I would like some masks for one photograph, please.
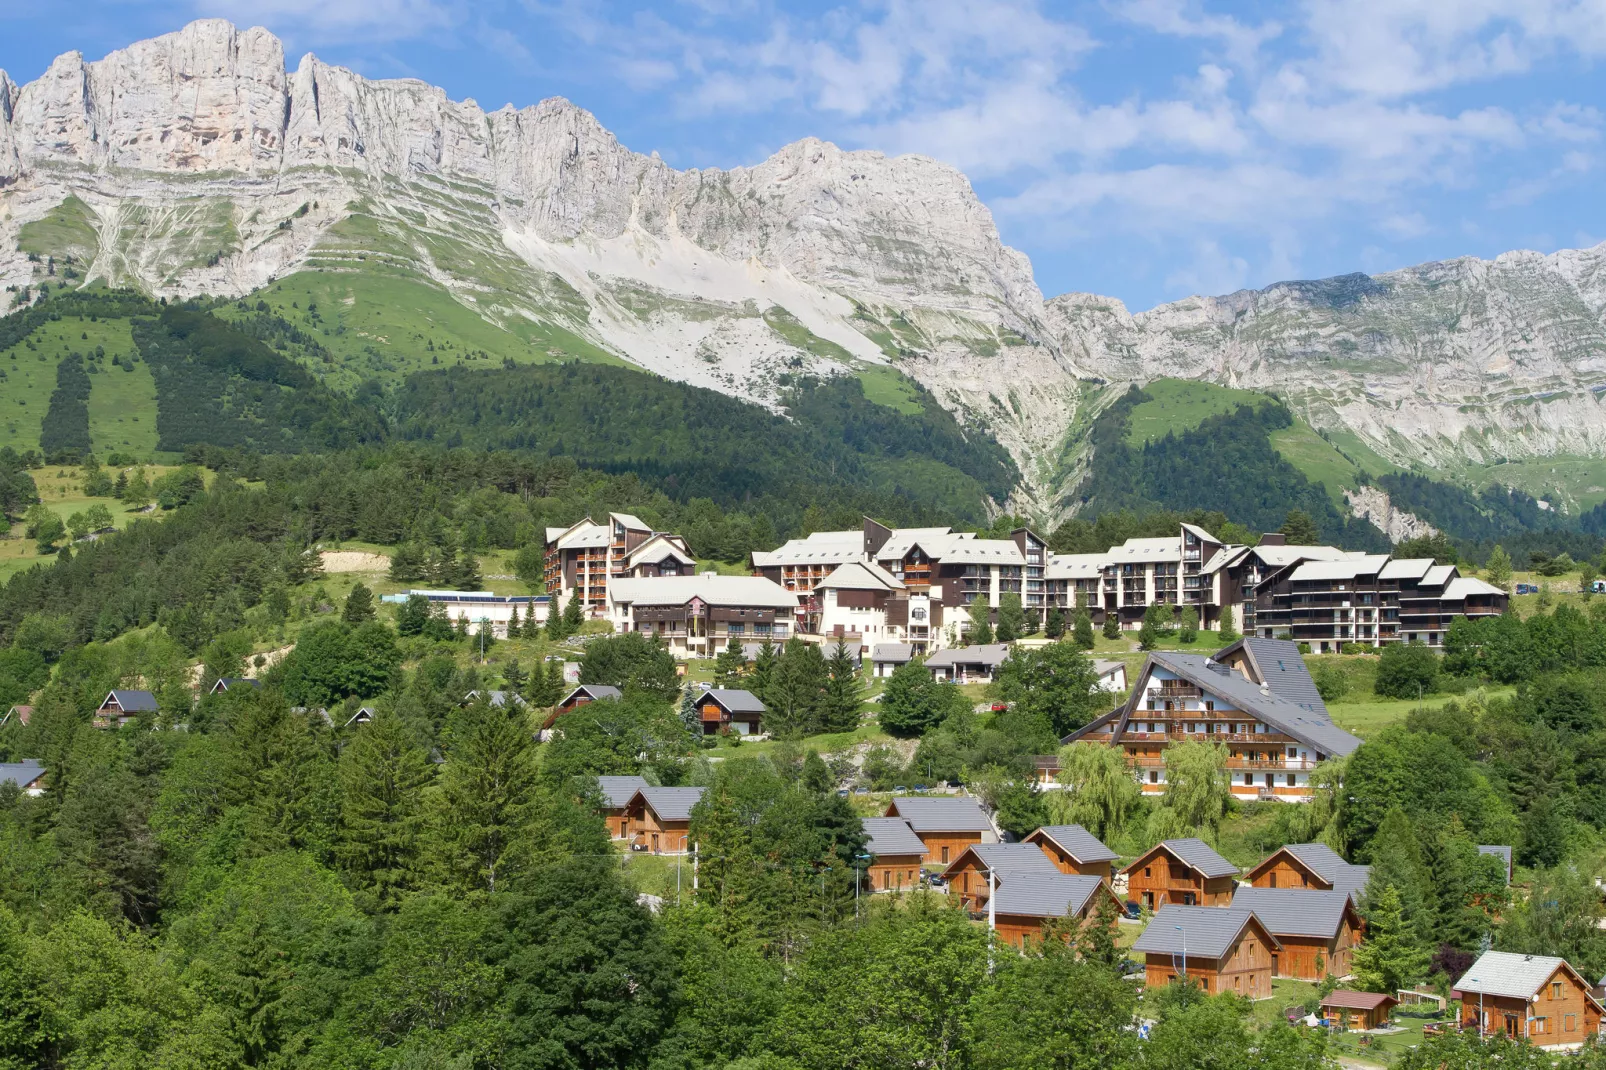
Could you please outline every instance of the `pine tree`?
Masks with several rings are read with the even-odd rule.
[[[775,734],[782,737],[796,737],[812,734],[819,729],[821,703],[829,680],[826,663],[818,645],[793,637],[776,660],[765,700],[768,711],[768,718]]]
[[[1109,640],[1116,640],[1121,638],[1121,630],[1117,611],[1110,609],[1106,609],[1102,629],[1103,636]]]
[[[471,552],[465,552],[456,570],[455,582],[459,589],[468,590],[478,590],[483,584],[483,579],[477,557]]]
[[[1011,643],[1020,638],[1024,631],[1025,617],[1020,595],[1014,592],[1006,592],[1000,596],[1000,604],[998,610],[998,621],[995,633],[996,640],[1001,643]]]
[[[858,728],[863,689],[854,660],[843,639],[839,638],[827,663],[828,681],[821,707],[821,729],[827,732],[848,732]]]
[[[1508,552],[1498,543],[1491,552],[1485,567],[1485,575],[1489,583],[1509,593],[1509,587],[1512,576],[1512,562]]]
[[[1296,508],[1288,510],[1280,530],[1289,545],[1318,545],[1320,541],[1320,533],[1312,517],[1303,510]]]
[[[404,542],[397,549],[391,557],[389,576],[392,581],[403,583],[415,582],[424,579],[427,573],[427,562],[422,551],[416,543]]]
[[[502,889],[536,848],[530,837],[540,800],[533,738],[519,710],[499,709],[481,701],[456,714],[450,727],[435,826],[451,881],[462,891],[478,890],[493,893]]]
[[[991,611],[988,598],[980,593],[976,593],[969,607],[968,612],[971,627],[966,637],[968,645],[978,645],[989,644],[995,641],[990,621]]]
[[[741,644],[735,636],[729,638],[727,645],[715,659],[714,674],[716,686],[723,688],[735,688],[740,686],[741,679],[746,667],[746,658]]]
[[[1427,970],[1428,956],[1418,943],[1402,913],[1400,897],[1394,885],[1388,885],[1375,897],[1366,914],[1366,936],[1353,953],[1354,981],[1361,990],[1391,993],[1415,983]]]
[[[337,855],[354,888],[369,894],[380,908],[393,909],[416,882],[420,836],[423,828],[423,790],[434,775],[423,751],[414,745],[407,731],[394,712],[382,710],[345,747],[340,757],[341,803],[340,838]]]
[[[570,634],[565,630],[564,615],[559,604],[559,595],[554,595],[549,604],[548,615],[545,627],[547,638],[554,642],[560,642]]]
[[[361,624],[373,619],[375,615],[374,598],[371,590],[359,581],[352,589],[345,600],[342,612],[342,620],[349,624]]]
[[[518,660],[513,657],[504,668],[503,675],[506,690],[513,693],[522,694],[528,681],[527,675],[522,669]]]
[[[1073,630],[1073,639],[1076,646],[1084,650],[1093,650],[1095,643],[1090,609],[1085,594],[1080,600],[1076,612]]]
[[[1152,604],[1145,608],[1144,617],[1138,635],[1140,649],[1146,651],[1153,650],[1158,644],[1162,631],[1159,622],[1159,605]]]
[[[1183,606],[1178,633],[1179,642],[1186,644],[1191,644],[1197,642],[1199,631],[1199,617],[1197,609],[1192,604]]]
[[[1236,629],[1232,604],[1229,602],[1222,605],[1218,624],[1218,640],[1226,645],[1235,642],[1241,637]]]
[[[1064,633],[1064,616],[1059,607],[1056,605],[1049,608],[1045,617],[1043,629],[1045,637],[1057,641]]]
[[[506,626],[506,634],[509,640],[521,637],[523,633],[518,604],[513,602],[510,607],[510,616]]]
[[[753,669],[750,676],[748,690],[768,706],[771,702],[770,691],[774,677],[777,658],[777,651],[772,641],[766,636],[755,657]]]
[[[1400,806],[1394,806],[1387,812],[1367,846],[1372,869],[1368,887],[1368,898],[1380,894],[1385,887],[1394,889],[1398,905],[1409,933],[1418,946],[1425,949],[1436,945],[1433,931],[1437,910],[1431,873],[1424,859],[1415,824]],[[1363,913],[1370,915],[1369,903]]]
[[[566,635],[579,634],[586,617],[579,590],[577,588],[564,608],[563,615],[563,624]]]

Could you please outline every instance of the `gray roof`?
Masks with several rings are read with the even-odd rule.
[[[926,849],[924,844],[902,818],[870,817],[861,819],[864,831],[868,839],[865,851],[874,856],[913,855],[924,855]]]
[[[876,662],[891,662],[904,663],[913,659],[913,648],[911,644],[905,643],[879,643],[872,648],[871,661]]]
[[[1158,911],[1132,947],[1135,952],[1180,955],[1184,953],[1210,959],[1219,959],[1229,952],[1237,938],[1254,914],[1246,907],[1204,907],[1167,904]]]
[[[606,775],[597,777],[598,784],[607,806],[611,808],[624,807],[639,790],[650,786],[642,776]]]
[[[1180,838],[1162,841],[1157,847],[1164,849],[1193,869],[1210,878],[1239,875],[1240,870],[1199,838]],[[1135,862],[1128,867],[1128,871],[1139,863]],[[1145,852],[1138,861],[1147,856],[1151,852]]]
[[[1478,845],[1477,850],[1480,855],[1489,855],[1501,858],[1506,868],[1508,881],[1511,873],[1512,863],[1512,847],[1503,845]]]
[[[992,901],[996,913],[1048,918],[1080,915],[1103,882],[1097,877],[1056,872],[1049,874],[1027,873],[1012,874],[1009,880],[999,885]]]
[[[510,700],[519,706],[527,705],[526,701],[520,693],[503,690],[481,690],[477,689],[469,691],[465,696],[465,702],[473,702],[484,696],[491,707],[504,708]]]
[[[251,688],[258,688],[262,686],[259,680],[251,678],[235,678],[219,677],[212,688],[214,693],[220,690],[225,692],[237,686],[245,686]]]
[[[1357,865],[1346,862],[1338,853],[1325,843],[1286,844],[1282,849],[1294,857],[1307,868],[1331,886],[1331,890],[1345,893],[1358,902],[1369,881],[1370,875],[1370,866]]]
[[[42,761],[37,759],[24,759],[16,762],[0,763],[0,784],[9,783],[15,784],[20,788],[25,788],[44,774],[44,766]]]
[[[1568,965],[1561,957],[1532,955],[1494,951],[1488,951],[1483,953],[1454,985],[1454,990],[1459,992],[1526,999],[1536,994],[1558,969]]]
[[[1231,903],[1252,910],[1270,932],[1277,936],[1299,936],[1329,939],[1338,935],[1346,909],[1353,907],[1346,892],[1302,889],[1276,889],[1239,886]]]
[[[636,795],[642,796],[660,820],[689,820],[691,810],[701,797],[705,790],[701,787],[655,787],[649,786],[638,789]]]
[[[987,832],[992,830],[992,825],[974,797],[966,796],[910,796],[895,798],[891,801],[899,816],[905,819],[916,832],[965,831]]]
[[[1052,875],[1060,872],[1051,859],[1036,845],[1021,843],[971,844],[951,865],[956,867],[967,854],[976,857],[986,869],[990,869],[1001,877],[1007,874],[1012,880],[1015,874],[1034,874]]]
[[[1010,657],[1010,646],[1006,644],[980,644],[961,648],[948,648],[937,652],[929,656],[924,663],[927,668],[981,664],[996,668]]]
[[[114,689],[107,696],[108,700],[115,699],[117,704],[125,713],[138,712],[152,712],[158,709],[156,699],[151,692],[143,690],[124,690]]]
[[[705,698],[710,697],[731,713],[763,713],[767,711],[762,701],[750,691],[739,689],[705,688],[698,696],[696,701],[700,702]]]
[[[1312,711],[1327,714],[1326,706],[1294,641],[1250,636],[1239,641],[1249,653],[1255,667],[1274,694]]]
[[[1049,838],[1079,863],[1111,861],[1117,857],[1116,853],[1080,825],[1043,826],[1031,835],[1041,835]]]
[[[560,705],[569,701],[577,695],[583,692],[593,700],[612,699],[618,699],[622,697],[622,691],[617,687],[612,685],[598,684],[583,684],[574,688],[560,701]]]
[[[1360,746],[1361,740],[1334,724],[1323,707],[1320,711],[1307,708],[1278,695],[1268,684],[1264,690],[1238,673],[1206,656],[1151,651],[1149,660],[1231,703],[1236,708],[1252,715],[1270,726],[1328,755],[1348,755]],[[1140,693],[1135,688],[1129,704],[1135,705]]]

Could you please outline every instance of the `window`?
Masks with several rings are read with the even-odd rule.
[[[1152,784],[1158,784],[1158,771],[1151,770],[1149,774],[1149,782]]]
[[[1296,775],[1291,773],[1286,775],[1286,786],[1291,787],[1296,787]]]
[[[1559,981],[1553,981],[1551,985],[1551,999],[1556,1000],[1562,998],[1563,990],[1563,984]]]
[[[1151,867],[1145,867],[1144,872],[1145,879],[1151,877],[1152,875]]]
[[[1564,1032],[1572,1032],[1576,1031],[1576,1015],[1567,1013],[1564,1017]]]
[[[910,618],[912,621],[923,622],[927,620],[928,614],[928,610],[921,608],[910,610]]]
[[[943,846],[940,850],[940,858],[941,862],[947,864],[950,860],[950,848],[947,846]]]
[[[1531,1035],[1538,1035],[1545,1034],[1548,1030],[1548,1019],[1544,1017],[1535,1017],[1532,1023]]]

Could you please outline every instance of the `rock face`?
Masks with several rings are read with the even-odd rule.
[[[1113,391],[1094,385],[1174,376],[1277,391],[1314,424],[1402,464],[1606,452],[1606,420],[1596,394],[1606,380],[1606,249],[1451,261],[1370,278],[1363,275],[1176,302],[1133,317],[1118,300],[1074,293],[1044,302],[1025,256],[1002,244],[991,217],[960,172],[923,157],[847,151],[809,138],[750,168],[680,171],[624,147],[587,112],[560,98],[489,113],[417,80],[371,81],[308,55],[287,71],[281,43],[268,32],[208,19],[91,62],[72,52],[20,89],[0,71],[0,284],[28,284],[41,233],[88,264],[87,276],[170,295],[243,294],[298,270],[392,272],[438,287],[494,324],[536,324],[664,374],[771,404],[782,372],[847,373],[890,363],[922,383],[963,420],[996,436],[1019,460],[1026,480],[1014,505],[1051,512],[1086,456],[1075,432]]]

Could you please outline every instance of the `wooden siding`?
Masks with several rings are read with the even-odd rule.
[[[688,851],[689,821],[662,821],[650,806],[642,805],[629,808],[626,818],[626,834],[632,843],[653,854],[679,854]]]
[[[922,856],[914,855],[887,855],[877,857],[867,871],[870,890],[877,892],[894,892],[919,888]]]
[[[1252,921],[1221,960],[1196,959],[1192,956],[1187,957],[1187,976],[1209,994],[1230,992],[1253,999],[1268,998],[1272,993],[1271,985],[1272,975],[1270,946]],[[1150,953],[1146,957],[1145,984],[1157,986],[1168,984],[1176,979],[1182,957]]]
[[[1169,903],[1182,905],[1223,906],[1230,904],[1235,883],[1232,876],[1206,878],[1162,851],[1130,869],[1128,875],[1128,898],[1154,910]],[[1187,897],[1191,893],[1192,903]]]
[[[968,832],[936,831],[917,834],[927,848],[923,862],[947,865],[956,860],[968,847],[982,843],[982,832]]]
[[[1567,969],[1559,968],[1541,987],[1534,1002],[1516,998],[1489,996],[1482,997],[1483,1028],[1486,1035],[1502,1032],[1527,1039],[1539,1047],[1560,1048],[1577,1046],[1600,1032],[1601,1012],[1587,997],[1587,989]],[[1476,993],[1463,997],[1461,1017],[1463,1028],[1477,1031],[1480,1001]],[[1560,995],[1552,986],[1561,984]]]
[[[1266,861],[1274,863],[1263,869],[1258,869],[1251,875],[1251,886],[1262,888],[1331,890],[1331,886],[1320,877],[1297,862],[1285,850],[1280,850]]]
[[[1046,837],[1034,840],[1029,835],[1026,842],[1033,842],[1042,849],[1061,872],[1072,874],[1098,877],[1108,885],[1113,882],[1113,863],[1109,861],[1079,863]]]

